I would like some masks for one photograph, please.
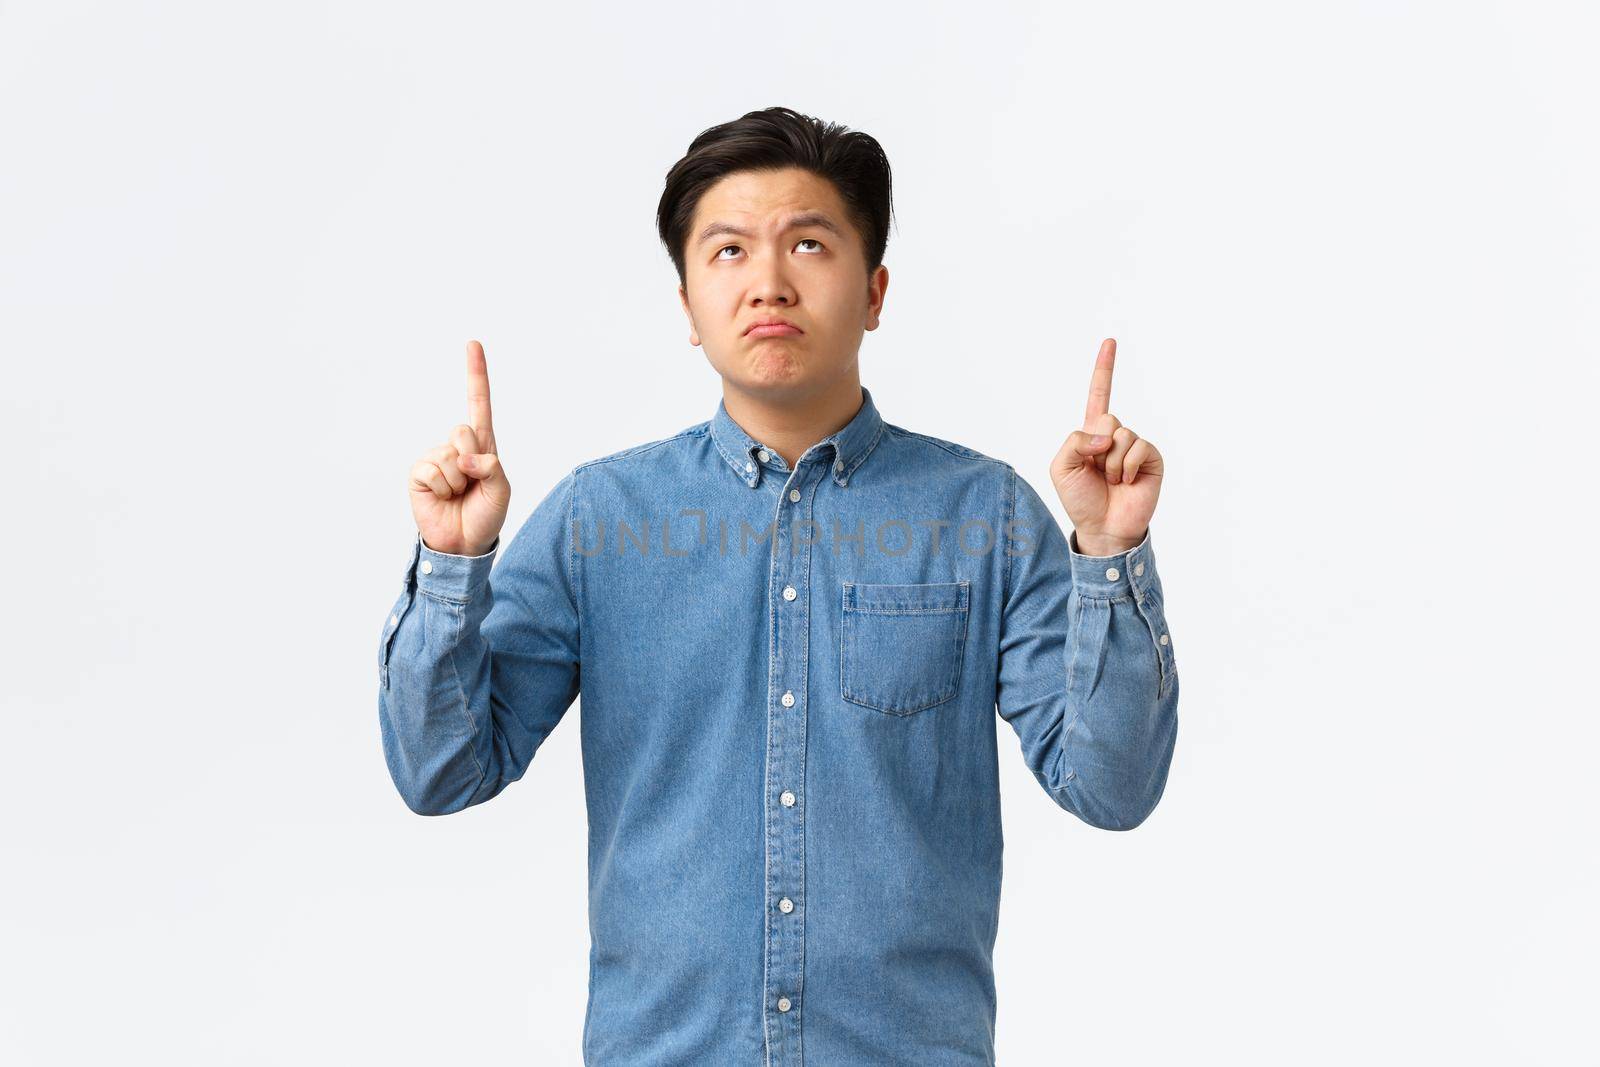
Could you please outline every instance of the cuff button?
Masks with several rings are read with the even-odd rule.
[[[1167,634],[1162,634],[1159,638],[1159,643],[1164,646],[1169,645],[1169,638]]]

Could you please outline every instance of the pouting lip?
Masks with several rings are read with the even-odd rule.
[[[785,319],[772,317],[757,320],[749,324],[744,331],[746,335],[755,328],[764,326],[781,325],[790,327],[799,332],[803,333],[804,331],[793,323]]]

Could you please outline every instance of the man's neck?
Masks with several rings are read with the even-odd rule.
[[[738,389],[724,380],[724,404],[730,417],[753,438],[779,454],[792,469],[802,454],[817,442],[846,426],[860,410],[863,400],[859,375],[852,374],[821,392],[804,398],[764,395]]]

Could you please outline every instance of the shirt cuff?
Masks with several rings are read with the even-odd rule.
[[[1120,596],[1140,598],[1158,580],[1149,528],[1140,544],[1121,553],[1109,556],[1092,556],[1079,554],[1075,529],[1069,536],[1068,543],[1074,586],[1082,595],[1103,598]]]
[[[486,585],[500,541],[498,536],[488,551],[481,555],[469,556],[440,552],[427,547],[418,531],[412,564],[417,590],[445,599],[461,602],[469,600]]]

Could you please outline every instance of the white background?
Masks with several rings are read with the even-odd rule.
[[[8,4],[0,4],[0,346],[4,359],[4,732],[0,747],[0,1060],[17,1064],[579,1063],[587,974],[585,815],[575,706],[520,781],[491,803],[441,820],[412,816],[388,780],[376,718],[378,641],[411,551],[408,467],[465,417],[464,342],[486,345],[503,458],[515,489],[509,530],[573,464],[710,418],[721,386],[688,334],[652,220],[665,172],[702,128],[778,103],[873,133],[894,165],[896,208],[884,322],[862,345],[863,378],[889,421],[1012,461],[1054,506],[1046,465],[1078,420],[1098,341],[1120,340],[1112,412],[1163,448],[1169,473],[1153,528],[1183,683],[1178,750],[1162,806],[1133,834],[1098,832],[1055,807],[1002,733],[1007,874],[996,960],[1001,1064],[1595,1063],[1597,816],[1592,426],[1600,272],[1594,19],[1581,6],[1418,4],[661,5],[544,11],[386,4]]]

